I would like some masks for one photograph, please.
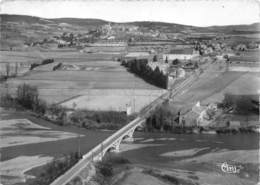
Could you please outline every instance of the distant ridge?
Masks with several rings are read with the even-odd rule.
[[[38,23],[44,23],[48,22],[63,23],[67,23],[73,25],[80,25],[84,26],[89,25],[95,25],[97,26],[109,23],[114,24],[126,24],[139,26],[146,27],[153,27],[151,28],[164,26],[165,27],[174,27],[178,29],[176,30],[189,29],[199,29],[210,30],[229,31],[233,30],[252,31],[260,31],[260,22],[255,23],[246,25],[235,25],[219,26],[197,27],[199,26],[185,25],[172,23],[148,21],[144,21],[124,22],[113,22],[99,19],[85,18],[51,18],[53,19],[46,18],[42,18],[34,16],[23,15],[5,14],[0,14],[1,22],[17,22]]]

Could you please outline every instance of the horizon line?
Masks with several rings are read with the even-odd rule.
[[[249,26],[255,24],[260,24],[260,20],[259,22],[255,22],[244,24],[229,24],[217,25],[201,26],[191,25],[179,23],[173,22],[169,22],[165,21],[165,22],[153,20],[142,20],[128,21],[122,22],[112,21],[104,19],[96,18],[78,17],[60,17],[50,18],[33,15],[23,14],[14,14],[4,13],[0,13],[0,15],[18,16],[25,16],[38,18],[43,19],[53,20],[58,19],[79,19],[98,20],[106,22],[114,23],[119,24],[120,24],[138,23],[145,22],[158,23],[175,24],[186,26],[198,27],[199,28],[215,27],[232,26]]]

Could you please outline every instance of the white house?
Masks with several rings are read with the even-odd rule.
[[[200,105],[200,102],[197,102],[196,105],[193,106],[190,112],[189,112],[184,116],[185,122],[189,125],[194,125],[199,126],[206,127],[210,125],[214,119],[210,114],[209,112],[213,112],[217,111],[217,109],[216,105],[212,104],[211,104],[208,106]]]
[[[193,50],[195,49],[189,48],[185,48],[181,49],[176,49],[172,50],[168,53],[167,54],[163,54],[163,59],[165,62],[166,58],[168,61],[176,60],[174,59],[183,60],[189,60],[193,58],[194,57],[199,56],[199,55],[198,51]]]

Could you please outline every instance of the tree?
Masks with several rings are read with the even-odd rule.
[[[153,60],[153,62],[157,62],[158,60],[157,55],[154,55]]]
[[[173,66],[174,65],[177,65],[181,62],[177,59],[176,59],[172,61]]]
[[[27,84],[22,84],[24,85],[19,85],[17,89],[17,99],[18,103],[24,107],[25,108],[33,110],[35,107],[35,105],[39,105],[39,100],[38,95],[39,97],[38,90],[35,86],[31,86]]]
[[[18,73],[18,63],[16,61],[15,66],[15,77]]]
[[[10,74],[10,64],[8,63],[6,63],[6,77],[8,78]]]
[[[166,56],[165,63],[168,63],[168,56]]]

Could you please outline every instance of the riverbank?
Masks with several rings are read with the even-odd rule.
[[[184,176],[181,177],[176,175],[171,174],[166,170],[158,169],[148,166],[133,164],[119,154],[112,153],[106,156],[106,158],[102,161],[96,164],[96,174],[92,178],[88,184],[93,184],[122,185],[131,185],[135,184],[142,185],[176,185],[180,184],[185,185],[192,185],[195,183],[189,179]],[[190,174],[189,175],[190,178],[197,179],[197,177]]]
[[[167,185],[180,184],[206,184],[217,185],[215,184],[228,185],[232,184],[241,185],[255,185],[259,180],[259,148],[258,144],[259,140],[259,134],[248,134],[225,135],[221,136],[217,135],[187,135],[165,134],[153,133],[148,135],[140,132],[136,137],[134,143],[121,144],[120,149],[121,153],[116,154],[128,160],[129,164],[121,166],[117,166],[113,178],[113,185],[125,185],[136,184],[140,185],[153,184]],[[236,171],[228,172],[222,169],[222,164],[227,164],[236,168]]]
[[[118,158],[123,163],[114,163],[106,159],[102,162],[104,167],[108,164],[114,164],[105,169],[110,171],[112,173],[105,177],[102,177],[102,184],[117,185],[131,185],[135,184],[142,185],[179,185],[177,184],[188,185],[206,184],[215,185],[217,184],[226,185],[234,184],[239,185],[254,185],[258,180],[258,167],[259,161],[257,160],[257,150],[246,151],[244,150],[237,151],[224,151],[221,150],[196,157],[195,158],[192,152],[188,155],[190,158],[178,161],[171,168],[167,167],[152,165],[154,166],[137,163],[133,163],[126,158],[122,158],[122,155],[118,154],[114,154],[113,158]],[[225,164],[225,162],[219,164],[218,161],[228,161],[229,165],[235,167],[237,171],[229,173],[223,171],[221,165]],[[97,177],[94,177],[92,183],[98,176],[100,179],[100,174],[97,174]],[[174,155],[170,157],[180,157]],[[101,169],[97,169],[98,172]]]
[[[172,127],[171,130],[167,130],[167,131],[155,129],[148,131],[148,132],[155,133],[162,133],[181,134],[222,134],[245,134],[260,133],[259,126],[238,127],[234,128],[226,127],[210,128],[198,127],[194,127],[196,126],[191,127],[175,126],[176,127]],[[147,132],[147,131],[148,130],[143,130],[143,132]]]

